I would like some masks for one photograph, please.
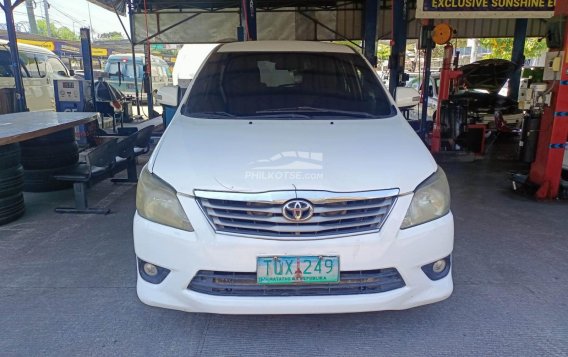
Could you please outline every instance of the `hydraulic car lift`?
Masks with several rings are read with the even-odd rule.
[[[461,71],[452,68],[452,60],[454,52],[454,47],[450,42],[452,38],[454,31],[449,25],[443,23],[436,26],[434,29],[432,37],[435,43],[439,45],[445,44],[444,50],[443,65],[440,71],[440,80],[438,96],[438,108],[442,108],[442,104],[449,99],[451,83],[462,75]],[[434,121],[431,144],[431,152],[436,153],[440,152],[441,146],[441,122],[442,110],[437,110]]]
[[[556,79],[548,82],[550,87],[551,97],[550,105],[545,106],[541,119],[536,156],[535,160],[531,165],[528,179],[530,183],[537,185],[538,189],[535,196],[539,199],[553,199],[558,197],[561,183],[562,165],[566,142],[568,141],[568,21],[565,20],[561,48],[555,49],[551,48],[551,51],[560,51],[558,57],[551,66],[555,72]],[[568,1],[557,1],[555,15],[566,18],[568,17]]]

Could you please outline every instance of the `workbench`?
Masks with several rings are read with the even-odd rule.
[[[20,150],[18,143],[58,132],[97,120],[100,113],[90,112],[21,112],[0,115],[0,148],[8,149],[9,154],[4,154],[4,161],[0,163],[0,184],[0,216],[0,224],[4,224],[17,219],[23,214],[25,209],[21,183],[22,177],[22,170]],[[53,148],[57,147],[60,142],[53,142]],[[27,158],[42,157],[34,155]],[[52,146],[46,146],[47,151]]]
[[[0,115],[0,145],[5,145],[35,138],[97,120],[99,117],[99,113],[91,112],[21,112],[16,113]]]

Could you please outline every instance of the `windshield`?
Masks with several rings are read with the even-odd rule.
[[[358,54],[340,53],[329,53],[253,52],[213,53],[197,76],[183,109],[184,115],[205,118],[229,117],[298,118],[374,118],[394,115],[395,111],[376,76],[366,62]]]
[[[106,67],[106,71],[109,75],[109,79],[118,78],[119,74],[119,65],[120,67],[120,72],[122,76],[122,79],[129,78],[134,78],[134,68],[132,64],[132,61],[128,62],[116,61],[111,61],[113,62],[108,62]],[[141,64],[137,64],[136,71],[138,72],[136,73],[138,78],[142,78],[143,69]]]

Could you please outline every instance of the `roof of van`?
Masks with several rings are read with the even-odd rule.
[[[130,61],[132,58],[132,53],[120,53],[116,54],[113,54],[109,55],[108,60],[110,60],[122,57],[127,57]],[[154,62],[160,62],[166,63],[166,61],[162,58],[158,56],[152,55],[151,56],[151,60]],[[135,56],[137,60],[140,59],[145,60],[145,54],[141,53],[136,53]]]
[[[24,51],[32,51],[38,53],[42,53],[46,54],[55,55],[53,52],[45,48],[33,45],[18,43],[18,49]],[[0,39],[0,45],[4,45],[8,46],[9,42],[10,41]]]
[[[272,52],[321,52],[344,53],[354,53],[353,49],[345,45],[341,45],[329,43],[312,41],[246,41],[242,42],[234,42],[221,45],[217,51],[218,52],[265,52],[263,51]]]
[[[115,53],[117,54],[112,54],[108,57],[110,58],[112,57],[123,56],[127,56],[132,57],[132,53]],[[136,53],[135,56],[138,57],[143,57],[145,56],[144,53]]]

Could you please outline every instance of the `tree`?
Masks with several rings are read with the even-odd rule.
[[[52,23],[50,23],[51,37],[64,40],[79,40],[79,36],[75,34],[75,33],[65,26],[59,27]],[[39,35],[48,36],[47,25],[45,20],[41,19],[42,20],[37,20],[37,26]]]
[[[444,56],[444,49],[445,45],[436,45],[432,52],[432,58],[434,59],[438,59],[442,60]],[[451,40],[451,43],[454,47],[454,52],[458,49],[467,47],[467,39],[460,39],[462,38],[458,39]]]
[[[492,52],[482,57],[485,59],[492,58],[511,59],[511,57],[513,46],[513,38],[485,38],[479,40],[480,45],[485,48],[490,50]],[[535,38],[528,38],[525,42],[524,54],[526,58],[538,58],[547,50],[546,43]]]
[[[115,31],[111,31],[113,32],[108,32],[100,34],[99,39],[102,40],[120,40],[124,39],[124,38],[121,32]]]
[[[391,52],[391,47],[387,44],[379,43],[377,47],[377,57],[379,60],[380,61],[384,61],[388,60],[389,57]]]

